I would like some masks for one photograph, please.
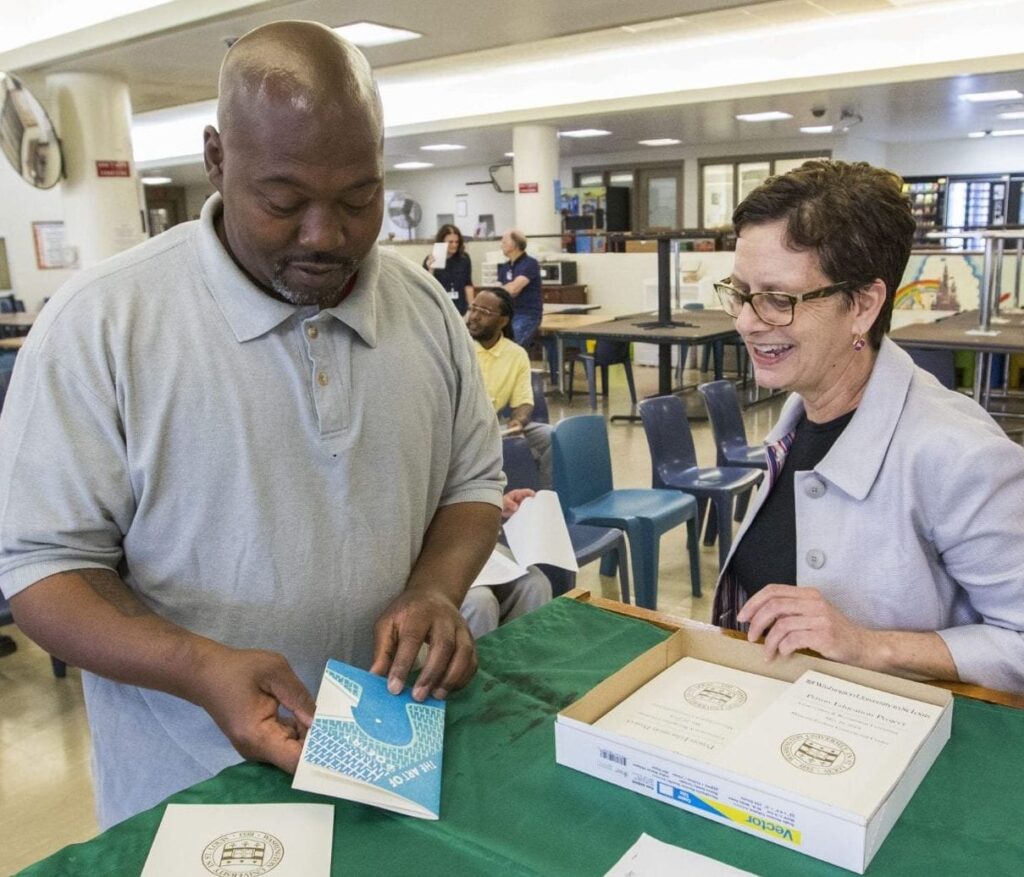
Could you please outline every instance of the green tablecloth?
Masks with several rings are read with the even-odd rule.
[[[479,641],[480,670],[470,687],[450,699],[447,715],[441,820],[433,823],[335,800],[333,874],[494,875],[602,875],[643,832],[761,875],[848,874],[837,868],[555,764],[553,724],[555,713],[668,634],[653,626],[572,601],[558,600]],[[1024,875],[1024,835],[1015,828],[1024,805],[1024,712],[956,698],[952,738],[871,865],[868,874]],[[31,875],[139,875],[164,809],[162,804],[115,827],[87,843],[70,846],[21,873]],[[332,800],[290,790],[290,777],[268,766],[246,762],[168,799],[176,803],[302,802]]]

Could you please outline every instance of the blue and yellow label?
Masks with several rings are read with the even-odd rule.
[[[799,830],[773,820],[709,798],[704,798],[665,782],[657,781],[657,793],[693,808],[734,823],[763,833],[796,846],[801,846],[801,835]]]

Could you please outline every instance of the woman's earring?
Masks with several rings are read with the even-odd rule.
[[[866,341],[861,333],[856,336],[852,346],[854,350],[858,352],[864,349],[866,345]]]

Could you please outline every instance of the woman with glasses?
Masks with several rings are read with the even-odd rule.
[[[909,256],[915,225],[897,176],[866,164],[813,161],[786,175],[770,178],[737,207],[732,219],[738,236],[733,274],[715,286],[722,305],[735,318],[761,386],[792,392],[768,438],[769,478],[749,510],[717,586],[713,619],[722,626],[745,629],[752,641],[764,636],[767,658],[806,647],[840,662],[913,677],[957,680],[1024,693],[1024,449],[1010,441],[985,411],[967,397],[943,387],[886,337],[895,294]]]

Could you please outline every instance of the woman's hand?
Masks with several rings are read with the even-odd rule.
[[[769,585],[758,591],[742,608],[736,617],[739,622],[749,624],[748,638],[752,643],[764,636],[765,658],[770,661],[777,655],[787,656],[800,649],[810,649],[830,659],[863,667],[871,667],[879,656],[873,644],[878,632],[855,624],[827,601],[816,588],[785,585]]]

